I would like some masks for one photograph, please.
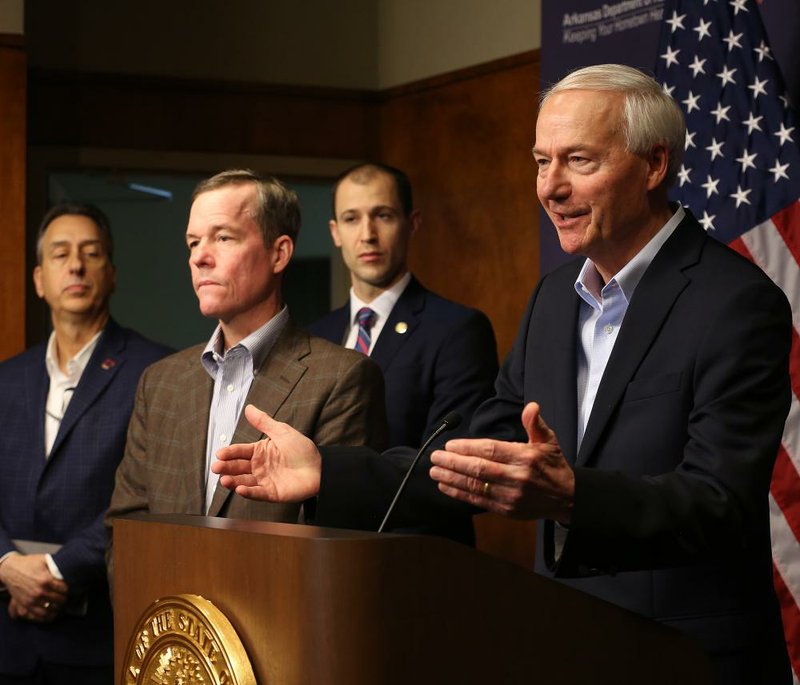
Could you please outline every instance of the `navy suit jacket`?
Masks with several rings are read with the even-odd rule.
[[[389,424],[389,445],[419,447],[435,429],[441,419],[451,411],[458,411],[466,426],[478,405],[491,395],[497,371],[497,352],[493,330],[487,317],[481,312],[442,298],[427,290],[413,277],[395,304],[370,355],[384,372],[387,416]],[[311,333],[342,345],[350,331],[352,319],[349,303],[328,314],[310,327]],[[401,322],[407,325],[400,333],[395,326]]]
[[[693,217],[687,216],[656,256],[637,286],[599,388],[581,447],[577,450],[577,328],[579,300],[573,286],[582,262],[568,264],[542,279],[531,299],[512,350],[497,379],[495,396],[477,410],[470,430],[474,436],[524,441],[519,412],[527,402],[537,401],[575,471],[575,502],[565,547],[557,561],[554,552],[554,527],[549,521],[540,525],[536,571],[678,629],[697,639],[712,657],[718,683],[787,683],[788,665],[772,584],[768,515],[768,486],[790,401],[788,361],[791,337],[791,311],[784,295],[761,271],[728,248],[708,237]],[[370,460],[366,451],[337,451],[335,460],[323,450],[323,471],[316,518],[321,525],[368,523],[389,495],[407,454],[393,454],[394,459]],[[430,462],[421,464],[411,491],[397,514],[408,522],[438,515],[453,504],[439,494],[425,475]]]
[[[102,522],[111,497],[116,468],[122,457],[138,379],[145,367],[169,353],[169,349],[150,341],[110,320],[101,336],[69,404],[49,457],[45,459],[44,434],[44,411],[50,382],[45,363],[46,344],[41,344],[0,364],[0,457],[3,472],[0,481],[0,557],[13,549],[12,538],[61,544],[61,549],[52,556],[73,593],[88,597],[86,616],[60,615],[54,622],[42,625],[8,617],[8,596],[0,602],[0,674],[31,672],[39,658],[52,662],[85,665],[111,664],[113,657],[113,626],[105,566],[106,533]]]

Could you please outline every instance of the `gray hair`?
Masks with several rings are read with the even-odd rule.
[[[665,181],[667,188],[674,183],[682,162],[685,143],[686,129],[683,113],[678,105],[662,88],[655,79],[632,67],[616,64],[603,64],[582,68],[572,72],[551,87],[543,91],[540,97],[540,108],[552,96],[558,93],[571,90],[614,91],[622,93],[625,97],[622,119],[622,131],[628,153],[645,156],[658,144],[664,144],[668,151],[668,165]]]

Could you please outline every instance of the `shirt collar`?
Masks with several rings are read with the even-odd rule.
[[[100,330],[92,338],[75,356],[66,362],[67,374],[62,372],[58,363],[57,346],[55,331],[51,332],[46,349],[45,363],[51,381],[69,381],[71,385],[76,385],[87,365],[96,347],[104,328]]]
[[[220,325],[218,324],[201,354],[201,362],[211,376],[215,377],[218,366],[229,351],[243,349],[252,359],[253,371],[254,375],[260,367],[289,321],[288,308],[285,304],[279,312],[263,325],[251,333],[226,352],[224,348],[224,336]]]
[[[397,301],[408,285],[411,279],[411,273],[407,272],[402,278],[389,288],[384,291],[377,297],[369,303],[365,303],[356,296],[353,289],[350,290],[350,325],[355,325],[357,312],[363,307],[368,307],[376,313],[376,317],[375,321],[385,321],[389,316]]]
[[[631,301],[634,291],[650,264],[685,216],[685,212],[682,206],[678,205],[677,209],[669,220],[651,239],[607,284],[603,285],[602,279],[593,262],[587,258],[575,282],[575,288],[578,294],[591,305],[590,299],[598,301],[606,289],[615,285],[619,287],[627,302]]]

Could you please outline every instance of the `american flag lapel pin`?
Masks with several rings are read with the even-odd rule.
[[[115,360],[110,358],[106,358],[101,364],[101,368],[106,371],[111,369],[116,365],[116,361]]]

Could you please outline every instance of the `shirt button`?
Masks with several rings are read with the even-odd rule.
[[[221,434],[219,437],[219,441],[220,443],[224,443],[226,441],[227,437],[227,435],[225,434]]]
[[[228,393],[232,393],[234,389],[234,385],[233,384],[229,384],[226,389]]]
[[[604,331],[605,329],[606,334],[612,334],[614,329],[612,325],[608,324],[610,325],[606,325]]]

